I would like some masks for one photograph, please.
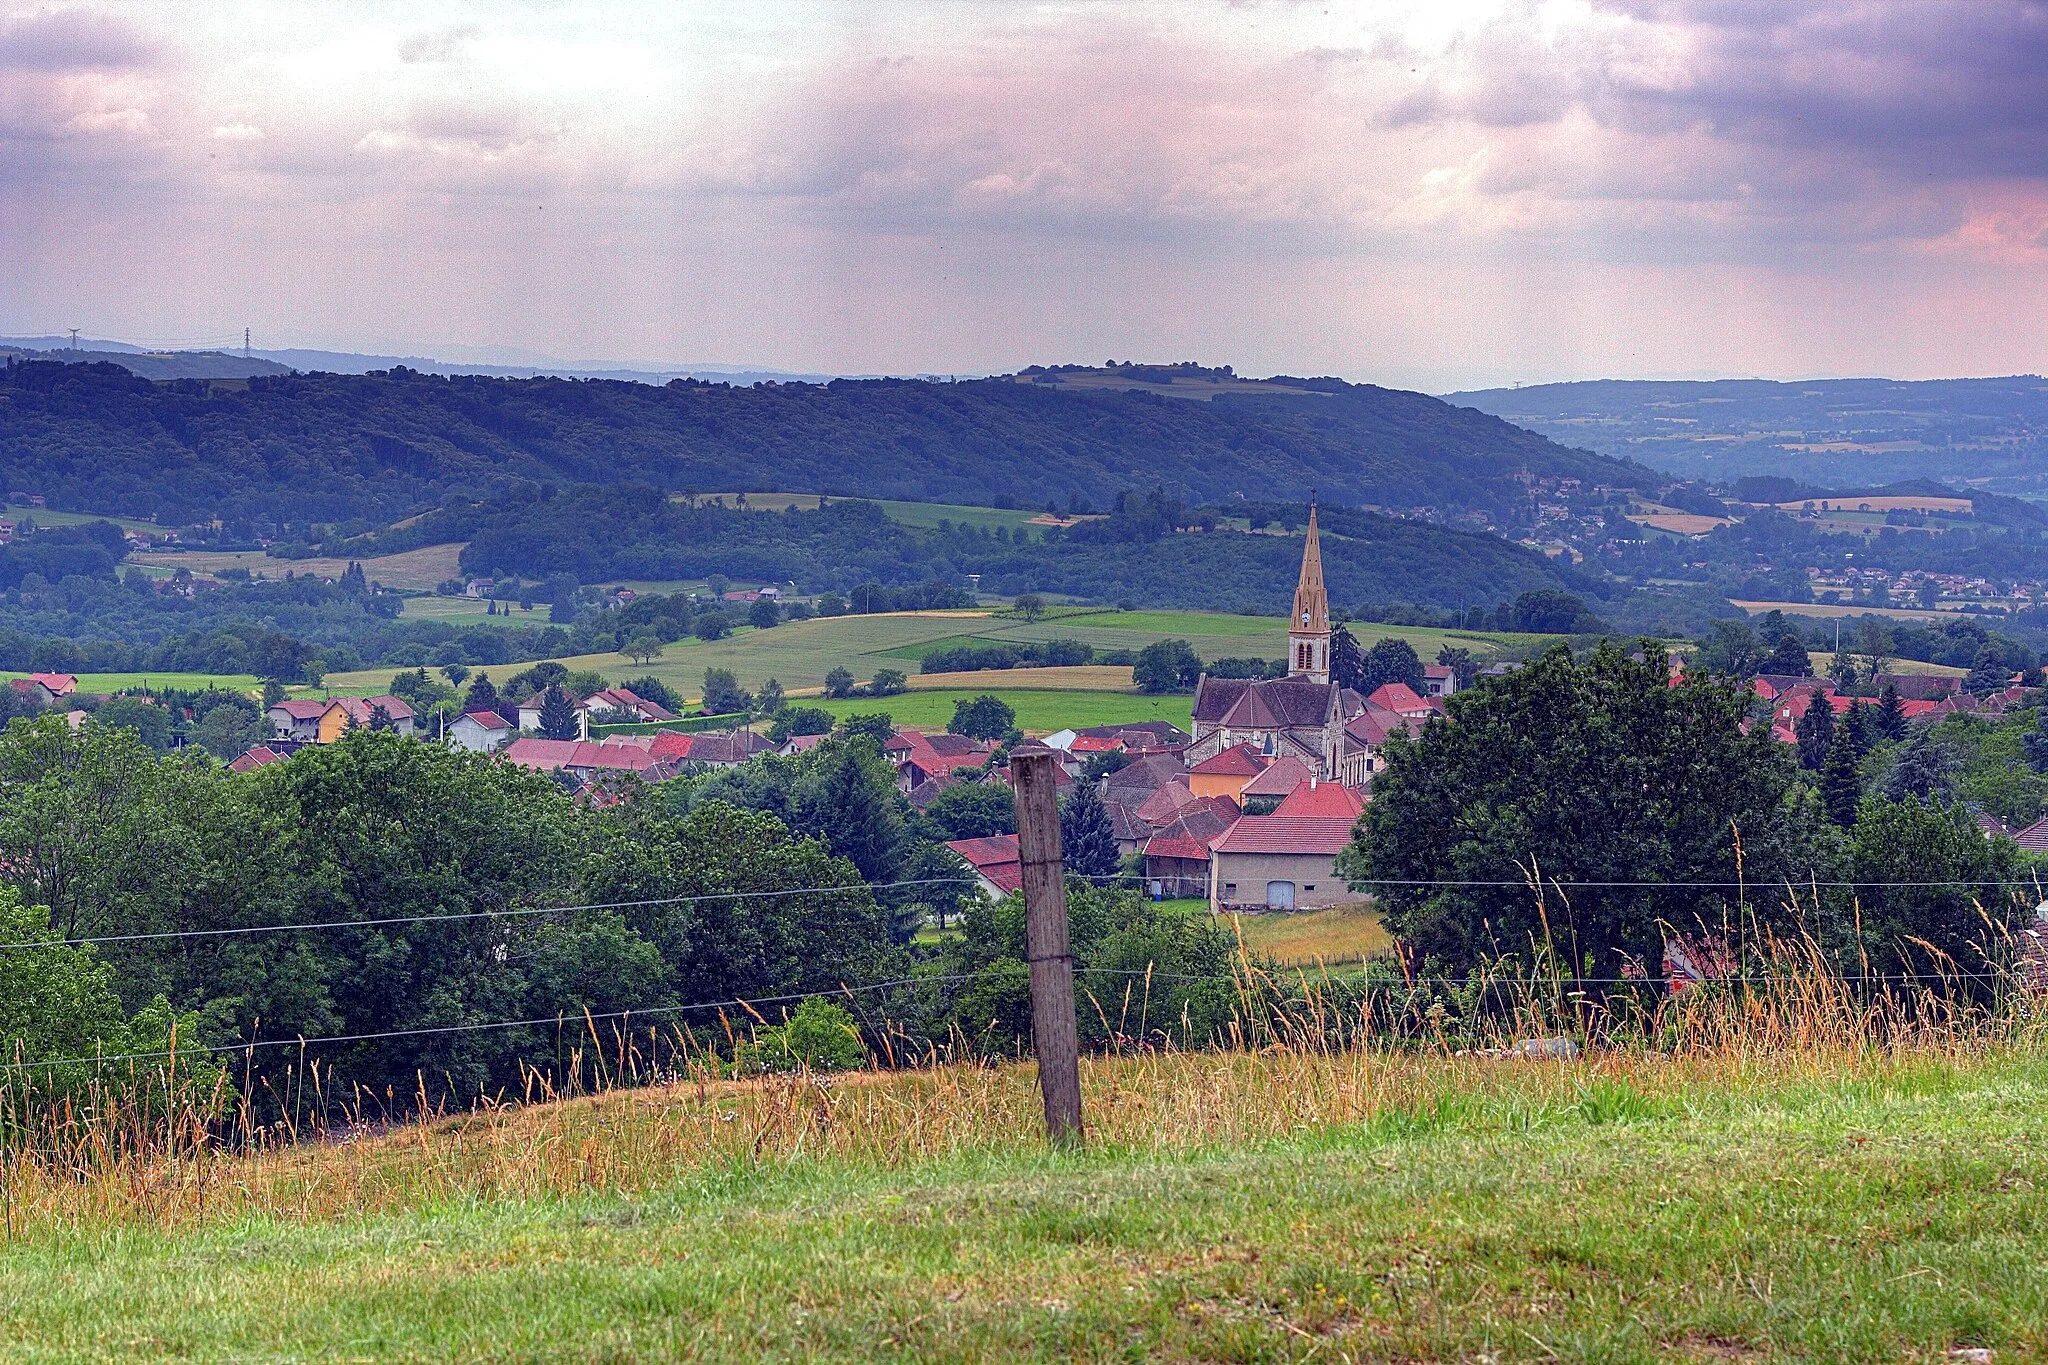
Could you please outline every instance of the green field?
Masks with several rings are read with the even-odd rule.
[[[884,667],[915,674],[918,659],[933,648],[970,641],[986,643],[1080,639],[1100,649],[1138,649],[1167,637],[1186,639],[1204,659],[1233,656],[1286,657],[1284,620],[1198,612],[1123,612],[1098,610],[1032,622],[975,611],[849,616],[789,622],[765,631],[743,628],[717,643],[688,639],[667,646],[662,657],[644,668],[614,653],[560,659],[570,669],[595,669],[611,681],[652,674],[683,696],[699,696],[707,667],[731,668],[742,686],[755,690],[772,676],[788,691],[820,688],[830,669],[844,666],[863,682]],[[1541,642],[1545,637],[1360,625],[1352,627],[1365,647],[1388,635],[1408,639],[1427,662],[1448,642],[1482,655]],[[385,689],[395,669],[381,668],[328,676],[325,688],[341,694],[369,694]],[[522,665],[499,665],[487,670],[499,681]],[[988,690],[1003,690],[1003,672],[990,671]],[[407,611],[419,604],[464,601],[468,599],[408,599]],[[504,618],[512,624],[542,616],[542,612]]]
[[[0,519],[18,522],[24,519],[32,520],[36,525],[49,527],[78,525],[98,521],[110,521],[125,530],[156,536],[171,528],[141,519],[120,516],[39,509],[10,505],[0,509]]]
[[[246,692],[260,690],[263,681],[251,675],[216,675],[174,672],[117,672],[113,673],[81,673],[75,675],[79,691],[90,694],[108,694],[136,688],[169,689],[195,691],[214,686]],[[0,681],[28,677],[28,672],[0,672]]]
[[[1027,526],[1042,513],[1036,509],[1004,509],[976,506],[872,499],[889,519],[908,526],[936,527],[942,519],[960,525],[1018,530]],[[749,491],[746,495],[750,511],[778,512],[792,506],[805,510],[814,510],[821,498],[816,494],[776,492],[758,493]],[[729,507],[736,494],[703,494],[699,498],[723,497]],[[848,501],[842,497],[833,497],[834,502]]]
[[[1191,695],[1148,696],[1136,693],[1043,690],[1007,690],[995,685],[985,688],[915,691],[882,698],[831,700],[804,698],[800,704],[819,706],[838,716],[886,711],[899,726],[942,730],[953,714],[956,702],[988,693],[998,695],[1015,710],[1019,729],[1044,734],[1058,729],[1159,720],[1168,721],[1185,730],[1191,729]],[[1003,673],[991,672],[988,677],[999,680]]]
[[[1051,1153],[1037,1138],[1030,1066],[789,1090],[790,1119],[766,1120],[767,1101],[689,1088],[411,1130],[278,1160],[255,1180],[258,1209],[211,1215],[201,1227],[15,1222],[0,1253],[0,1349],[13,1359],[402,1360],[617,1360],[1736,1361],[1885,1362],[2048,1358],[2047,1067],[2037,1055],[1630,1058],[1560,1064],[1409,1058],[1188,1057],[1082,1064],[1091,1144]],[[228,1169],[215,1201],[240,1210],[242,1181]]]

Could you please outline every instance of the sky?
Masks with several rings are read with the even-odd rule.
[[[1030,364],[1197,360],[1253,373],[1325,374],[1426,391],[1595,377],[1944,377],[2048,370],[2048,4],[2015,0],[1564,3],[1238,0],[1213,3],[599,3],[594,0],[0,3],[0,334],[85,333],[152,344],[256,343],[507,360],[740,364],[835,373],[996,373]]]

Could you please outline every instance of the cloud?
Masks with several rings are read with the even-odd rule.
[[[0,20],[0,72],[34,72],[55,73],[134,68],[151,65],[160,54],[160,43],[144,37],[126,24],[81,8],[46,11],[11,20]]]

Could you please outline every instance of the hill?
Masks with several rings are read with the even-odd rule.
[[[1262,611],[1285,610],[1300,569],[1299,537],[1226,528],[1212,518],[1206,530],[1183,509],[1169,509],[1163,521],[1145,516],[1146,499],[1120,499],[1111,517],[1027,536],[967,522],[929,528],[906,526],[863,499],[773,513],[680,503],[647,486],[586,486],[546,498],[431,514],[410,530],[421,538],[468,539],[460,561],[464,573],[542,580],[564,574],[586,583],[608,579],[693,580],[717,573],[752,582],[795,582],[801,592],[847,591],[866,581],[896,588],[930,582],[959,585],[975,574],[982,590],[1007,595],[1051,592],[1102,602],[1132,601],[1151,606]],[[1528,590],[1589,588],[1569,567],[1492,535],[1436,527],[1348,509],[1332,509],[1325,519],[1324,564],[1332,599],[1348,606],[1396,601],[1431,606],[1494,605]],[[1290,513],[1297,528],[1306,509],[1272,507],[1275,518]]]
[[[1948,481],[1989,479],[1993,488],[2010,492],[2048,492],[2048,381],[2035,375],[1998,378],[1910,381],[1869,378],[1783,382],[1744,380],[1685,382],[1605,380],[1452,393],[1445,400],[1505,419],[1562,442],[1647,464],[1674,474],[1726,483],[1747,475],[1775,475],[1841,487],[1927,477]]]
[[[0,474],[10,490],[45,494],[54,508],[130,514],[179,525],[218,517],[280,528],[359,521],[363,530],[447,501],[557,484],[635,481],[670,490],[757,487],[910,500],[1100,509],[1120,490],[1157,485],[1186,502],[1303,498],[1317,488],[1327,502],[1372,505],[1512,527],[1528,519],[1527,478],[1630,485],[1656,479],[1644,468],[1563,447],[1498,419],[1423,395],[1331,380],[1218,380],[1214,371],[1059,371],[954,383],[888,379],[744,387],[682,379],[660,387],[617,381],[428,376],[405,368],[367,375],[261,375],[240,386],[185,379],[152,384],[116,364],[27,361],[0,372]]]

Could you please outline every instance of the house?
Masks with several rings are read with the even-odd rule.
[[[1210,901],[1212,910],[1325,908],[1362,900],[1335,871],[1335,859],[1350,841],[1354,818],[1282,816],[1243,816],[1211,843]]]
[[[654,723],[675,720],[673,712],[622,687],[603,689],[578,703],[579,708],[595,712],[621,712],[632,716],[637,722]]]
[[[1430,698],[1443,698],[1454,694],[1458,689],[1455,671],[1447,665],[1433,664],[1424,666],[1424,695]]]
[[[1795,675],[1776,675],[1758,674],[1751,682],[1752,691],[1760,698],[1767,701],[1774,701],[1790,691],[1800,688],[1816,688],[1831,693],[1836,690],[1834,683],[1807,676]]]
[[[37,683],[47,690],[53,699],[60,699],[71,696],[78,689],[76,676],[65,673],[37,672],[29,675],[31,680]]]
[[[1298,787],[1283,800],[1273,813],[1274,817],[1293,818],[1339,818],[1355,823],[1366,805],[1366,796],[1362,791],[1339,783],[1311,781]]]
[[[1204,673],[1198,682],[1193,709],[1194,737],[1183,752],[1189,763],[1197,765],[1229,748],[1249,743],[1267,757],[1293,756],[1304,761],[1319,778],[1335,778],[1340,756],[1343,723],[1364,706],[1357,694],[1332,682],[1329,671],[1330,628],[1327,593],[1323,580],[1317,513],[1312,504],[1289,630],[1289,676],[1278,680],[1218,679]]]
[[[1954,695],[1960,690],[1960,680],[1956,678],[1922,674],[1888,674],[1878,676],[1879,691],[1889,684],[1903,701],[1915,700],[1937,702]]]
[[[2022,850],[2032,853],[2048,852],[2048,817],[2044,817],[2011,835]]]
[[[1209,890],[1210,843],[1234,825],[1239,817],[1217,804],[1198,802],[1148,840],[1144,847],[1144,873],[1149,893],[1156,898],[1206,898]]]
[[[472,752],[493,753],[513,739],[514,727],[495,711],[465,712],[447,728],[446,741],[456,747]]]
[[[1090,727],[1076,732],[1078,737],[1090,739],[1116,739],[1129,753],[1177,749],[1191,742],[1192,736],[1165,720]]]
[[[1408,718],[1426,721],[1432,716],[1443,714],[1442,701],[1424,697],[1404,683],[1392,682],[1377,687],[1366,699],[1366,703]]]
[[[950,841],[946,846],[964,859],[973,870],[977,887],[986,897],[999,900],[1019,890],[1022,884],[1021,861],[1018,836],[1011,834]]]
[[[35,704],[38,708],[46,708],[54,704],[57,699],[50,689],[32,677],[9,679],[9,686],[15,691]]]
[[[933,777],[966,769],[984,769],[993,755],[993,746],[967,737],[943,732],[930,734],[914,729],[903,729],[896,732],[884,747],[884,753],[897,769],[899,788],[905,792]]]
[[[736,766],[777,748],[766,736],[746,729],[738,729],[730,732],[694,734],[686,737],[690,740],[686,757],[688,762],[723,767]]]
[[[1274,760],[1247,742],[1223,750],[1191,767],[1186,778],[1193,794],[1200,796],[1227,796],[1242,803],[1242,793],[1251,780],[1261,774]]]
[[[1242,787],[1237,798],[1241,804],[1259,800],[1280,801],[1301,786],[1315,781],[1315,775],[1299,758],[1285,756],[1274,760]]]
[[[318,742],[320,720],[330,704],[326,701],[286,699],[269,707],[266,714],[276,736],[280,739],[307,742]]]
[[[260,767],[285,760],[288,755],[264,745],[258,745],[247,750],[228,765],[230,771],[237,773],[246,773]]]
[[[778,754],[785,756],[793,756],[810,751],[830,738],[826,734],[790,735],[777,750]]]
[[[546,693],[544,689],[517,706],[518,729],[525,732],[539,733],[542,727],[540,715]],[[577,718],[578,737],[587,739],[589,735],[589,714],[581,702],[571,697],[570,702]]]
[[[1379,706],[1369,704],[1345,725],[1337,777],[1340,783],[1354,787],[1365,787],[1384,763],[1382,752],[1387,739],[1396,733],[1412,737],[1420,733],[1426,721],[1421,718],[1406,716]]]
[[[465,596],[474,599],[490,598],[495,589],[495,583],[493,579],[487,578],[478,578],[470,581],[465,588]]]
[[[581,781],[600,773],[642,773],[664,762],[645,746],[617,741],[557,740],[521,735],[503,746],[503,757],[516,765],[543,772],[566,771]]]
[[[393,730],[402,735],[410,736],[414,731],[415,714],[411,707],[401,699],[388,694],[369,698],[334,698],[327,703],[319,719],[316,740],[320,744],[333,744],[350,728],[373,729],[376,712],[381,709],[390,722]]]

